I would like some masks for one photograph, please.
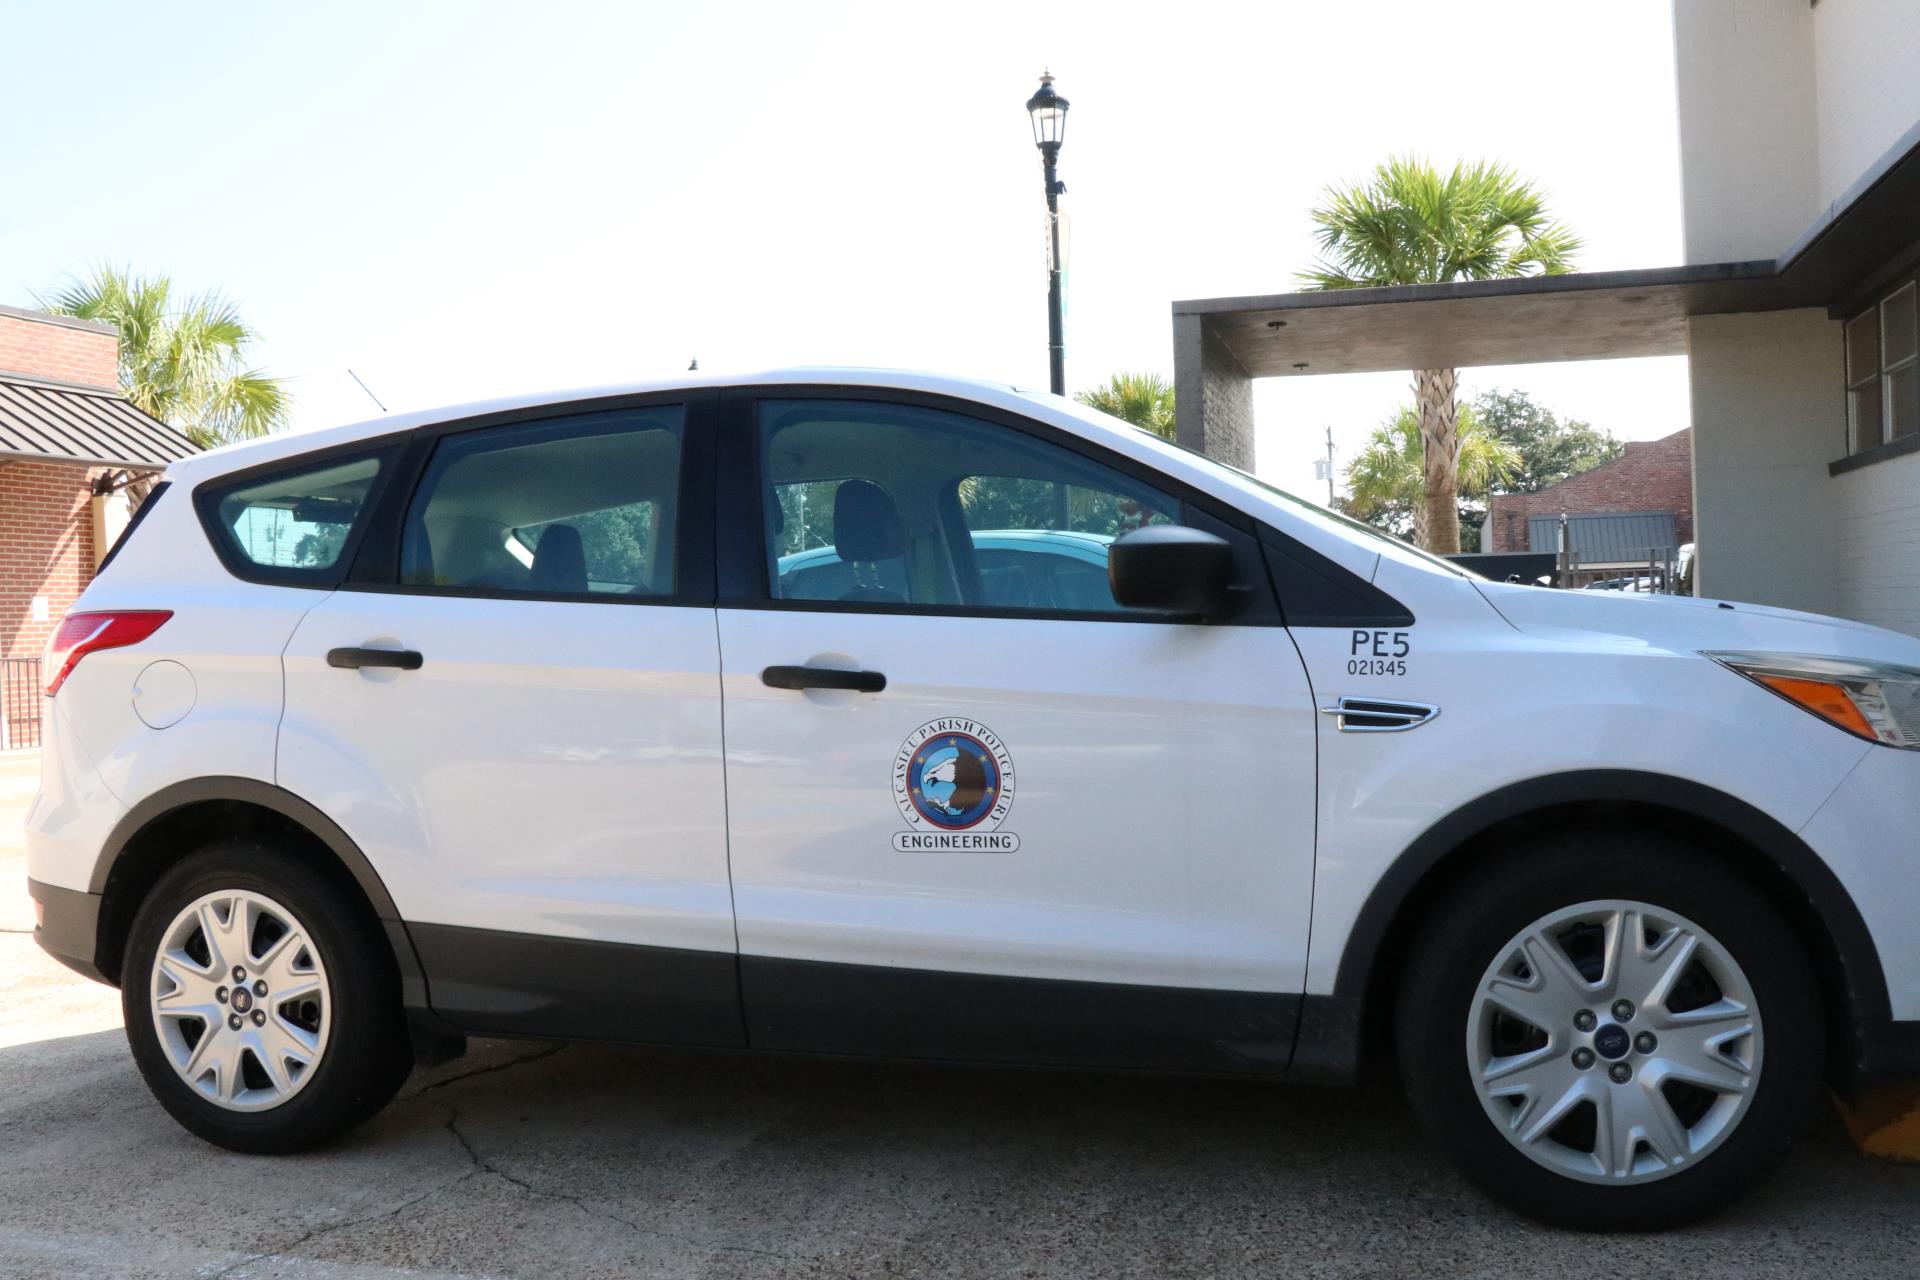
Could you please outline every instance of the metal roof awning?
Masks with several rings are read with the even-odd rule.
[[[1645,565],[1650,558],[1670,559],[1679,551],[1674,512],[1633,512],[1629,513],[1586,513],[1567,516],[1569,546],[1581,567],[1628,564]],[[1529,549],[1534,552],[1550,552],[1558,550],[1559,515],[1532,515],[1528,521]]]
[[[183,432],[136,409],[116,392],[102,388],[36,378],[0,371],[0,460],[23,459],[156,471],[200,450]]]
[[[1332,374],[1673,355],[1685,353],[1688,317],[1840,304],[1878,269],[1920,251],[1920,126],[1915,127],[1776,259],[1438,284],[1175,301],[1175,327],[1197,320],[1208,337],[1222,342],[1245,375],[1254,377]]]

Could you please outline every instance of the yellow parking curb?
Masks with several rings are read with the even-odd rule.
[[[1851,1105],[1836,1099],[1836,1103],[1851,1136],[1863,1154],[1872,1157],[1906,1161],[1920,1161],[1920,1081],[1905,1081],[1873,1090]]]

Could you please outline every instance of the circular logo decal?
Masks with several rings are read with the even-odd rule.
[[[893,770],[893,789],[896,806],[911,828],[919,832],[993,832],[1005,821],[1012,803],[1015,779],[1012,759],[1003,741],[985,725],[967,718],[945,718],[926,723],[910,734],[897,754]]]

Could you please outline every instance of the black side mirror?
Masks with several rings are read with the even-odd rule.
[[[1124,607],[1187,617],[1212,618],[1225,614],[1232,573],[1232,549],[1226,540],[1198,529],[1172,525],[1156,525],[1134,530],[1117,538],[1110,546],[1109,581],[1114,600]]]

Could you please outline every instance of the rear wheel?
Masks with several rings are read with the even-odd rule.
[[[1399,1004],[1399,1049],[1409,1094],[1426,1129],[1469,1177],[1525,1214],[1559,1225],[1598,1230],[1653,1230],[1715,1213],[1754,1186],[1778,1163],[1817,1093],[1826,1036],[1807,958],[1777,910],[1742,876],[1688,846],[1660,838],[1621,833],[1567,836],[1550,847],[1519,850],[1436,907],[1410,958]]]
[[[390,1100],[412,1065],[396,981],[384,938],[362,905],[318,869],[276,847],[231,841],[192,855],[163,875],[134,918],[122,978],[122,1000],[128,1037],[136,1062],[155,1096],[184,1127],[215,1144],[247,1152],[289,1152],[322,1143],[363,1120]]]

